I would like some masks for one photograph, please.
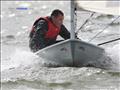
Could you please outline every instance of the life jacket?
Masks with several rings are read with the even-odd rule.
[[[36,24],[40,19],[45,20],[47,21],[48,25],[48,30],[45,34],[45,39],[49,40],[50,39],[54,39],[55,40],[59,34],[60,30],[57,26],[56,27],[54,23],[53,25],[53,22],[47,17],[42,17],[38,18],[34,23],[31,31],[31,34],[34,34],[35,31],[34,28]],[[30,35],[30,37],[31,37],[31,36]]]

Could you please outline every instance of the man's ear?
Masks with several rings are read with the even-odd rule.
[[[51,16],[52,20],[56,19],[55,18],[55,16]]]

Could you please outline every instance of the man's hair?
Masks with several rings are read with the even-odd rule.
[[[57,9],[56,9],[52,11],[51,16],[55,16],[55,17],[60,15],[64,16],[64,14],[61,10]]]

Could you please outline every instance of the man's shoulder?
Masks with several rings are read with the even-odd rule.
[[[39,19],[38,23],[48,24],[47,23],[47,22],[44,18],[40,18],[42,19]]]
[[[39,19],[39,22],[47,23],[49,19],[50,20],[52,19],[48,16],[44,17],[40,17]]]
[[[42,28],[47,29],[48,27],[48,22],[47,21],[43,19],[39,19],[37,23],[34,25],[36,29],[37,28]]]

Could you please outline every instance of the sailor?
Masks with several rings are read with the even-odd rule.
[[[54,44],[58,42],[61,42],[56,40],[58,35],[59,35],[63,38],[65,39],[65,40],[70,38],[70,34],[69,32],[63,24],[64,17],[64,13],[60,10],[58,9],[56,9],[52,11],[51,16],[41,17],[37,19],[34,23],[31,31],[29,36],[30,38],[29,42],[29,46],[32,52],[35,52],[50,45]]]

